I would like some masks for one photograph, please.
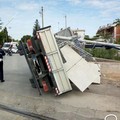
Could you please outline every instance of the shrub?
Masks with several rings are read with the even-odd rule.
[[[113,49],[97,48],[92,49],[86,48],[85,49],[86,51],[93,55],[93,57],[103,58],[107,59],[120,60],[120,56],[118,52],[120,51]]]

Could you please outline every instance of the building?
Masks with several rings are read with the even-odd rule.
[[[113,41],[114,42],[119,40],[120,38],[120,24],[108,24],[105,26],[100,27],[102,26],[100,26],[96,34],[100,36],[102,36],[106,38],[111,38]]]
[[[62,29],[58,32],[54,34],[56,35],[63,36],[67,37],[75,35],[73,33],[73,32],[70,27],[69,27],[65,29]]]
[[[75,29],[77,30],[72,30],[74,35],[78,35],[76,36],[81,37],[79,38],[83,40],[85,36],[85,30]]]
[[[67,37],[76,35],[78,37],[82,39],[84,39],[85,35],[85,30],[81,30],[77,28],[77,29],[74,30],[69,27],[65,29],[63,29],[55,34],[55,35],[66,36]]]

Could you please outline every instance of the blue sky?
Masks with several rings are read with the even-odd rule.
[[[52,30],[55,34],[60,28],[65,28],[65,14],[67,17],[67,26],[72,28],[73,29],[80,28],[78,29],[83,29],[85,30],[87,35],[94,36],[99,27],[113,22],[115,19],[120,18],[120,0],[0,0],[0,17],[2,21],[4,26],[13,18],[13,19],[7,26],[8,31],[10,36],[11,36],[15,39],[20,39],[24,35],[32,35],[33,27],[36,19],[40,20],[39,21],[40,27],[41,25],[41,16],[38,11],[41,11],[41,6],[45,7],[44,8],[44,22],[45,26],[51,25],[52,26]]]

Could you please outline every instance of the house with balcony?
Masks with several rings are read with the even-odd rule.
[[[107,39],[112,39],[112,42],[116,42],[114,41],[118,42],[116,41],[120,40],[120,24],[115,23],[113,24],[108,24],[105,26],[100,26],[96,34],[97,35],[102,36]]]

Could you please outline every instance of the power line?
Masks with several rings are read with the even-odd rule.
[[[17,12],[8,22],[1,30],[0,33],[11,21],[12,23],[12,21],[15,17],[17,14]]]

